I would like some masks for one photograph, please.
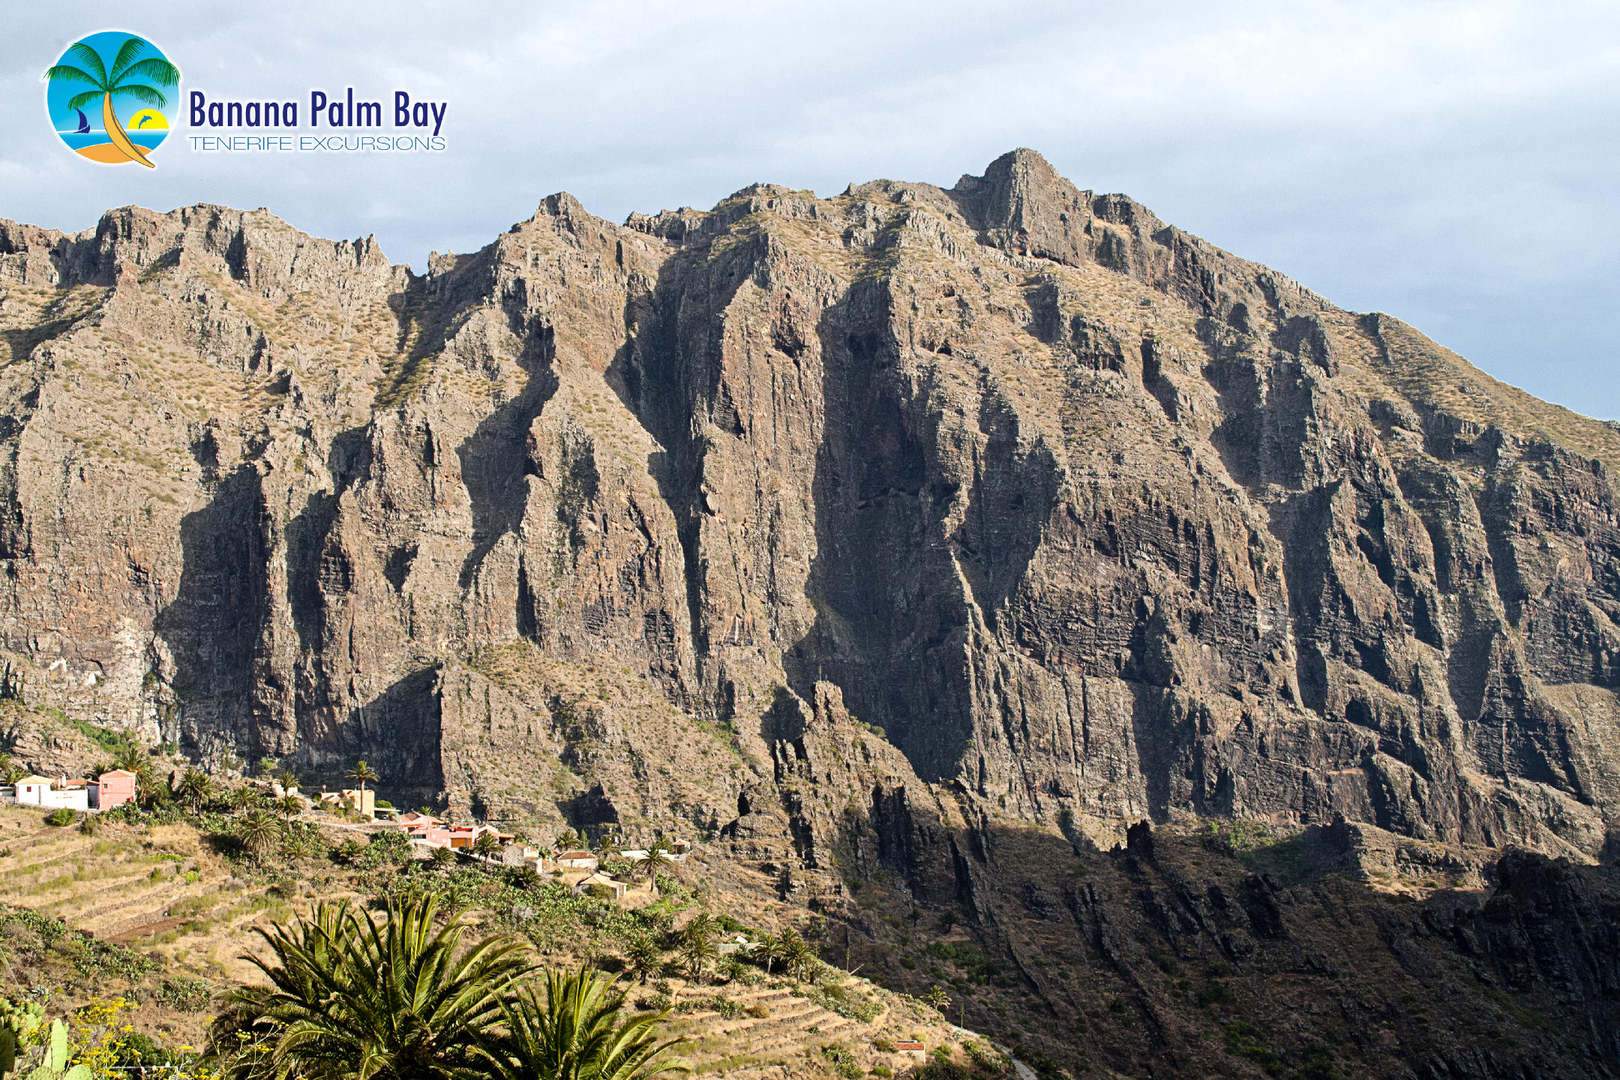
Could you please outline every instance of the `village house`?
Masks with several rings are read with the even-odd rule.
[[[690,844],[683,840],[677,840],[670,843],[668,847],[661,853],[661,861],[676,863],[684,862],[690,849]],[[618,854],[625,859],[632,862],[642,862],[650,857],[650,851],[646,849],[622,849]]]
[[[717,946],[717,952],[719,956],[748,955],[755,951],[756,945],[746,934],[738,933],[720,941]]]
[[[109,770],[93,780],[61,778],[55,780],[35,774],[22,777],[13,787],[13,800],[21,805],[37,806],[43,809],[67,809],[84,812],[109,810],[134,801],[136,794],[136,775],[124,770]]]
[[[408,811],[397,816],[392,820],[394,824],[408,831],[438,826],[442,824],[440,818],[418,811]]]
[[[514,843],[504,846],[501,855],[501,861],[507,866],[532,866],[537,870],[541,869],[541,854],[538,848],[527,845]]]
[[[470,823],[466,824],[446,823],[433,816],[415,811],[411,811],[398,816],[393,823],[404,830],[416,845],[431,848],[446,848],[456,850],[471,849],[482,834],[489,833],[503,840],[502,834],[492,825]]]
[[[18,780],[15,786],[17,804],[36,806],[45,809],[59,809],[63,808],[82,811],[89,811],[89,791],[82,785],[76,788],[69,787],[65,779],[56,781],[32,773]]]
[[[88,785],[90,808],[101,811],[110,810],[135,801],[137,780],[136,774],[127,770],[115,769],[103,773]]]
[[[494,834],[498,839],[500,834],[494,826],[483,824],[469,824],[465,825],[450,825],[449,830],[449,846],[455,849],[467,849],[473,847],[479,837],[486,833]]]
[[[339,792],[322,791],[319,796],[319,802],[324,805],[346,809],[370,818],[376,818],[375,790],[369,789],[344,789]]]
[[[625,899],[628,889],[626,884],[604,873],[594,872],[574,886],[575,894],[587,895],[609,900],[619,904]]]
[[[595,854],[584,850],[567,850],[557,854],[555,861],[559,868],[565,870],[581,870],[594,873],[599,867],[599,860]]]

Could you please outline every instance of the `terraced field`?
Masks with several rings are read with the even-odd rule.
[[[0,805],[0,903],[40,911],[99,938],[162,959],[165,974],[204,979],[213,986],[254,979],[259,974],[241,955],[261,944],[250,928],[287,918],[307,908],[315,898],[342,894],[342,877],[303,882],[290,892],[237,874],[231,861],[211,849],[196,829],[183,825],[140,828],[109,823],[88,836],[75,827],[49,827],[39,810]],[[671,978],[664,984],[629,987],[633,1004],[654,1005],[657,989],[666,989],[674,1009],[669,1033],[687,1040],[679,1053],[698,1075],[750,1078],[863,1076],[884,1066],[901,1076],[919,1059],[893,1050],[895,1042],[917,1038],[931,1051],[942,1046],[963,1062],[972,1036],[950,1027],[933,1010],[853,976],[834,974],[820,993],[779,975],[769,977],[750,967],[745,978],[720,985]],[[198,1036],[204,1017],[162,1016],[163,1027],[188,1039]]]
[[[749,1078],[828,1075],[856,1075],[866,1075],[875,1067],[886,1067],[901,1075],[920,1059],[893,1049],[895,1042],[916,1039],[931,1052],[941,1046],[966,1062],[965,1044],[977,1041],[943,1022],[933,1011],[853,977],[847,981],[856,996],[873,1002],[879,1010],[868,1021],[845,1016],[807,998],[804,988],[783,979],[767,979],[761,986],[678,984],[672,995],[676,1007],[671,1033],[688,1040],[679,1053],[690,1064],[693,1074]]]
[[[164,826],[145,831],[112,825],[87,836],[74,827],[45,826],[42,813],[31,809],[0,807],[0,902],[41,911],[105,940],[161,956],[182,972],[215,980],[248,978],[253,969],[239,955],[258,941],[247,931],[255,924],[287,917],[297,902],[270,896],[265,886],[233,875],[229,862],[209,849],[195,830],[180,826]]]

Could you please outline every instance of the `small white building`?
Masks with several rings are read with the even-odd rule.
[[[46,809],[58,809],[63,808],[86,812],[90,809],[88,788],[82,784],[77,786],[58,786],[50,779],[36,774],[20,778],[15,786],[17,804],[37,806]]]
[[[640,863],[651,857],[650,851],[646,849],[627,849],[619,852],[620,856],[626,860],[635,863]],[[665,862],[676,863],[685,861],[685,854],[666,850],[660,853],[660,860]]]

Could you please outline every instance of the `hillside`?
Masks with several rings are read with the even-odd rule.
[[[262,867],[221,853],[211,834],[185,821],[162,825],[111,823],[91,834],[45,824],[37,810],[0,807],[0,922],[12,930],[0,951],[12,981],[12,995],[44,996],[58,1012],[114,999],[124,1002],[126,1020],[167,1047],[202,1046],[220,994],[234,984],[263,981],[245,955],[269,956],[254,931],[310,912],[317,901],[349,897],[363,904],[413,883],[441,893],[453,906],[470,914],[485,935],[518,930],[553,966],[572,966],[592,958],[613,967],[634,935],[658,927],[661,915],[649,910],[644,917],[578,898],[563,902],[540,887],[513,889],[496,872],[465,862],[455,869],[344,860],[340,845],[354,833],[330,823],[317,843]],[[933,1057],[994,1064],[983,1075],[1001,1075],[1006,1065],[981,1037],[954,1028],[929,1006],[831,969],[813,979],[744,965],[732,970],[712,964],[695,978],[672,952],[657,982],[631,984],[635,1006],[674,1010],[665,1035],[682,1039],[679,1055],[693,1074],[839,1076],[841,1068],[908,1068],[918,1062],[892,1048],[898,1040],[921,1040]],[[703,869],[676,872],[671,895],[658,910],[679,921],[710,908],[738,910],[713,892]],[[696,893],[683,887],[681,878],[699,883]]]

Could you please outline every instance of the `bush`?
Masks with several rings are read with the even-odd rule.
[[[398,866],[408,864],[412,859],[412,847],[409,836],[402,830],[390,829],[373,834],[368,844],[355,855],[354,864],[362,868],[370,869],[385,865]]]
[[[44,816],[45,824],[55,827],[64,827],[74,823],[77,818],[76,812],[66,807],[54,809]]]
[[[213,990],[210,984],[200,979],[185,977],[176,977],[163,980],[156,993],[157,1000],[165,1006],[182,1012],[199,1013],[208,1009],[213,997]]]
[[[847,1048],[834,1044],[826,1044],[821,1047],[821,1054],[832,1066],[835,1073],[845,1080],[858,1080],[864,1074],[861,1068]]]

